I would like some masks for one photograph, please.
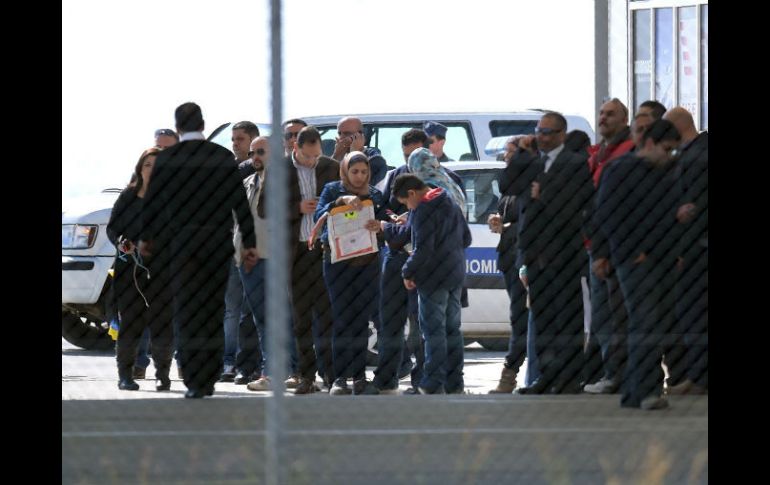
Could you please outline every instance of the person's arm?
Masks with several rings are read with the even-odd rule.
[[[126,228],[125,213],[127,208],[129,196],[128,191],[134,189],[127,189],[120,193],[120,194],[113,206],[108,224],[106,229],[108,238],[116,248]]]
[[[414,242],[412,253],[405,263],[402,269],[402,273],[403,279],[413,281],[418,284],[421,279],[422,272],[430,267],[432,258],[435,256],[436,243],[435,238],[436,231],[430,214],[426,214],[425,211],[416,210],[414,216],[412,223],[412,233]]]
[[[315,212],[312,219],[317,222],[325,214],[331,211],[331,209],[337,206],[337,200],[339,196],[339,191],[336,184],[330,183],[325,185],[321,193]]]

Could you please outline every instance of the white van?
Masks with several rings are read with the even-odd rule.
[[[444,151],[454,161],[479,160],[495,160],[494,155],[485,154],[485,149],[492,138],[523,134],[533,134],[536,127],[545,110],[527,110],[516,112],[473,112],[374,114],[361,114],[301,117],[308,124],[315,126],[321,134],[324,153],[329,156],[333,151],[337,122],[345,116],[355,116],[361,119],[364,125],[366,146],[378,148],[390,167],[394,168],[403,164],[403,156],[401,148],[401,137],[404,132],[412,128],[422,128],[424,122],[429,121],[439,122],[447,127],[446,140]],[[569,130],[579,129],[587,133],[593,144],[595,137],[593,129],[585,118],[573,115],[565,115]]]

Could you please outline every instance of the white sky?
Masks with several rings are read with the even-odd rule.
[[[447,111],[510,111],[531,108],[546,108],[583,116],[594,126],[593,63],[593,0],[285,0],[283,8],[284,74],[284,118],[345,113]],[[207,134],[224,121],[270,122],[269,0],[230,0],[219,2],[196,0],[135,0],[128,2],[81,0],[62,2],[62,197],[98,191],[106,187],[124,187],[141,152],[153,144],[153,131],[158,128],[174,128],[173,110],[182,102],[193,101],[202,106]]]

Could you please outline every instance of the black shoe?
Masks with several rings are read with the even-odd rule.
[[[140,387],[134,380],[130,378],[121,379],[118,384],[118,388],[121,390],[126,390],[135,391],[140,389]]]
[[[538,380],[532,385],[528,387],[521,387],[516,389],[515,392],[518,394],[524,394],[522,395],[531,394],[542,394],[546,393],[547,387],[542,380]]]
[[[194,399],[203,398],[205,394],[202,390],[191,389],[187,389],[189,390],[185,393],[185,398],[190,398]]]
[[[419,395],[420,393],[418,390],[412,387],[409,388],[403,391],[403,395]]]
[[[170,378],[166,377],[167,378],[160,378],[155,380],[156,391],[169,391],[171,386],[171,382]]]
[[[236,375],[236,371],[234,367],[235,366],[225,366],[225,368],[219,380],[219,382],[234,382],[234,379]]]
[[[239,372],[234,379],[234,383],[237,385],[245,385],[250,382],[258,380],[261,376],[261,372],[255,371],[248,374],[242,373],[244,372]]]

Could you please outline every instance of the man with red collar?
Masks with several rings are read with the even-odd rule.
[[[616,392],[622,373],[620,367],[625,358],[625,329],[627,325],[627,318],[618,281],[613,272],[608,271],[609,276],[602,281],[593,272],[589,271],[589,277],[591,288],[591,316],[590,335],[595,336],[601,349],[603,373],[599,381],[594,383],[587,383],[584,387],[584,392],[596,394]],[[588,149],[590,155],[588,162],[595,187],[598,189],[603,171],[611,162],[633,149],[634,145],[628,124],[628,109],[619,99],[613,98],[602,105],[599,112],[598,131],[602,137],[602,141]],[[589,238],[586,243],[592,265],[594,259],[591,253],[591,242]]]

